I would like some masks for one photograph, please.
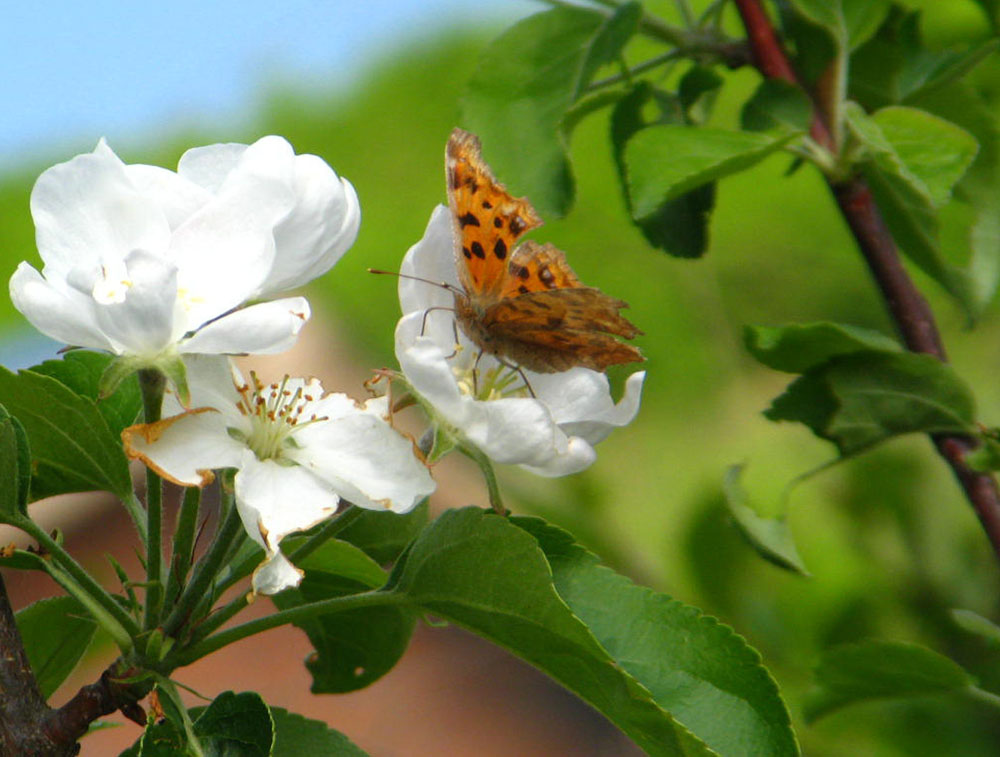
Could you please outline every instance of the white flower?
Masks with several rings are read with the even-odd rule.
[[[442,287],[401,277],[399,281],[399,296],[404,315],[396,327],[395,352],[406,380],[441,429],[459,443],[471,445],[496,462],[519,465],[542,476],[560,476],[578,472],[590,466],[597,457],[593,446],[608,436],[613,429],[630,423],[637,413],[645,372],[633,373],[625,383],[624,396],[616,405],[611,397],[606,375],[581,367],[547,375],[524,370],[535,396],[531,397],[520,376],[484,353],[473,372],[478,349],[454,324],[452,293]],[[450,210],[440,205],[433,213],[422,240],[408,250],[400,269],[402,274],[458,286],[454,259]],[[456,332],[460,343],[456,351]]]
[[[187,150],[175,171],[147,165],[125,165],[102,139],[94,151],[47,169],[36,182],[30,198],[38,248],[44,265],[41,273],[23,261],[9,281],[13,304],[42,332],[60,342],[136,357],[153,364],[158,357],[180,353],[273,353],[289,348],[310,314],[307,301],[299,296],[240,308],[249,300],[267,297],[299,285],[327,271],[353,243],[361,216],[354,188],[315,155],[297,155],[282,137],[268,136],[251,145],[220,144]]]
[[[311,527],[334,513],[341,497],[363,508],[405,513],[436,488],[426,466],[415,456],[412,442],[386,423],[386,397],[359,405],[344,394],[324,394],[320,381],[289,378],[278,384],[260,385],[254,377],[248,384],[227,357],[195,356],[186,359],[193,410],[183,411],[177,399],[168,392],[163,411],[179,413],[156,424],[132,426],[123,433],[127,453],[172,481],[185,486],[204,486],[213,479],[212,469],[236,468],[235,495],[239,514],[250,537],[264,548],[268,558],[254,573],[253,590],[268,595],[298,584],[302,574],[281,554],[278,544],[285,535]]]

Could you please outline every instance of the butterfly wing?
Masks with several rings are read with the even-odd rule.
[[[512,197],[496,179],[482,158],[480,143],[475,135],[457,128],[450,135],[446,150],[446,169],[448,194],[454,225],[455,253],[459,281],[472,301],[493,302],[499,298],[509,279],[508,262],[517,239],[527,231],[541,225],[541,220],[527,199]]]
[[[564,371],[578,364],[601,372],[611,365],[640,361],[644,359],[638,348],[619,341],[616,337],[631,339],[642,332],[618,312],[628,304],[581,283],[566,261],[563,253],[552,245],[527,241],[517,248],[509,263],[510,279],[501,299],[486,310],[482,320],[483,329],[492,336],[498,352],[524,367],[540,372]]]

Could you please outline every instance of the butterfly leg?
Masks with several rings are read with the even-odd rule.
[[[497,357],[498,361],[505,367],[511,371],[519,374],[524,385],[533,399],[538,399],[524,371],[520,365],[513,363],[509,363]]]
[[[478,352],[472,367],[473,389],[473,395],[478,397],[478,366],[484,352],[481,348]]]

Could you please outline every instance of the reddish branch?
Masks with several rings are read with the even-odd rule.
[[[830,187],[880,290],[903,341],[910,351],[930,354],[945,362],[946,356],[931,310],[902,265],[897,248],[868,187],[862,179],[854,178],[838,184],[830,183]],[[976,443],[968,437],[941,434],[932,436],[938,452],[949,464],[975,510],[996,553],[1000,558],[1000,492],[993,476],[976,472],[965,464],[965,455]],[[759,0],[735,0],[748,36],[755,65],[765,77],[782,79],[802,86]],[[810,136],[827,149],[835,149],[829,134],[827,116],[814,98],[814,115]]]
[[[48,706],[42,696],[28,661],[3,580],[0,575],[0,757],[17,757],[28,755],[39,757],[63,757],[79,753],[78,742],[93,721],[118,710],[144,727],[146,718],[137,701],[149,691],[146,684],[117,684],[111,673],[114,666],[103,673],[98,681],[83,688],[61,708],[53,709]],[[118,674],[122,678],[129,677],[126,671]]]

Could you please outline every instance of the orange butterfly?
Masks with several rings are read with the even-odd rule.
[[[523,233],[543,224],[528,200],[511,196],[482,159],[480,141],[474,134],[455,128],[446,148],[446,171],[449,201],[453,219],[456,263],[462,291],[454,291],[456,317],[463,331],[482,351],[536,372],[553,373],[580,366],[601,372],[611,365],[645,360],[638,348],[615,339],[615,335],[630,339],[642,332],[617,312],[628,304],[581,283],[566,261],[564,253],[552,245],[526,241],[515,248],[514,244]]]

